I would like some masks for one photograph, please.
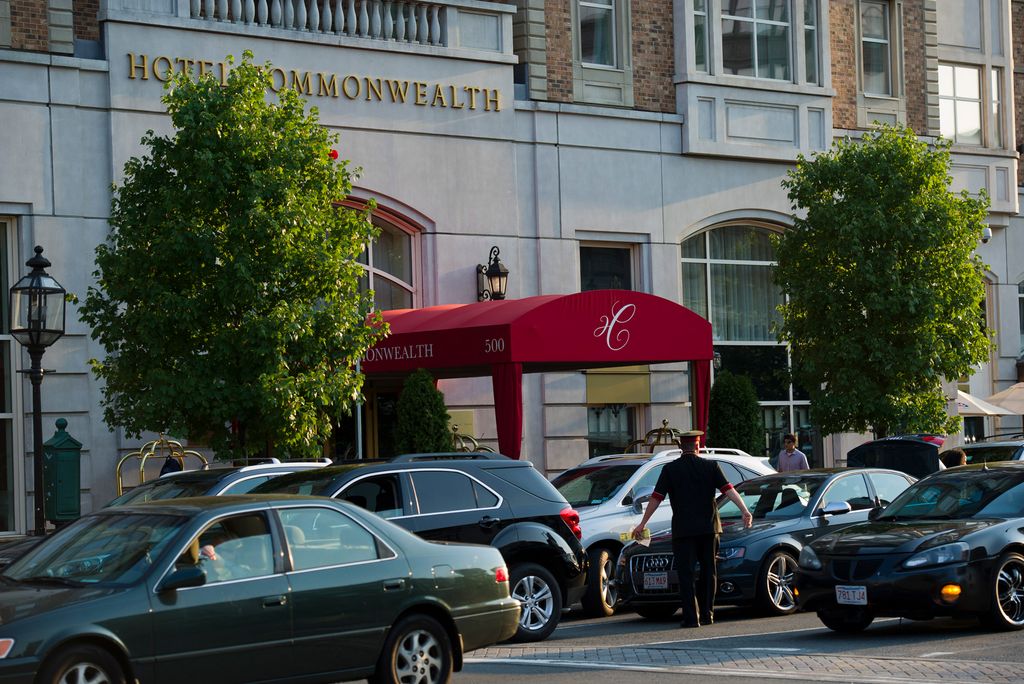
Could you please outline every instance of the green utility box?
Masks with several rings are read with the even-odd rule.
[[[80,494],[80,463],[82,444],[69,435],[65,430],[68,424],[66,419],[61,418],[56,421],[57,433],[43,444],[43,472],[45,493],[44,508],[45,519],[56,523],[72,521],[80,517],[81,513]]]

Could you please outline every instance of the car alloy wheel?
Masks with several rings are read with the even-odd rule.
[[[46,661],[40,673],[38,681],[42,684],[125,684],[125,676],[117,660],[108,651],[94,646],[82,645],[68,647],[60,651]]]
[[[562,608],[562,597],[560,588],[551,573],[540,565],[529,563],[514,567],[511,572],[510,584],[511,588],[511,597],[519,601],[521,605],[519,627],[513,641],[527,642],[543,640],[553,632],[559,621]]]
[[[589,567],[588,586],[582,601],[585,613],[593,617],[604,617],[614,614],[618,593],[614,580],[615,560],[611,550],[604,548],[595,548],[589,552]]]
[[[404,618],[391,628],[375,674],[371,681],[375,684],[441,684],[450,681],[453,664],[452,646],[446,631],[435,619],[424,615],[412,615]]]
[[[793,592],[793,583],[797,564],[795,558],[790,554],[784,551],[774,551],[766,560],[761,573],[760,596],[762,607],[767,613],[775,615],[785,615],[793,613],[796,609],[796,601]]]
[[[996,628],[1011,630],[1016,630],[1024,628],[1024,556],[1010,552],[1003,555],[998,561],[994,575],[994,584],[995,602],[992,607],[991,622]]]

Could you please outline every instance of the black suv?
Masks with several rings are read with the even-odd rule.
[[[433,540],[487,544],[499,549],[509,567],[511,594],[522,603],[522,615],[514,641],[539,641],[550,635],[560,620],[562,609],[578,601],[586,589],[587,556],[580,541],[579,516],[556,489],[529,463],[495,454],[408,454],[388,461],[363,460],[277,477],[255,488],[252,493],[319,495],[340,499],[369,510],[425,538]]]

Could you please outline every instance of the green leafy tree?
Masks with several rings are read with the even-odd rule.
[[[778,265],[774,277],[789,300],[781,307],[782,323],[777,335],[793,349],[795,379],[811,393],[813,419],[824,433],[873,430],[879,438],[895,432],[958,432],[959,418],[946,415],[942,381],[972,373],[972,366],[985,360],[991,345],[981,317],[984,265],[974,252],[983,230],[989,199],[951,191],[949,142],[941,140],[930,147],[907,128],[882,127],[858,140],[838,140],[830,151],[800,161],[783,183],[797,217],[794,226],[777,241]]]
[[[448,452],[454,450],[453,437],[448,425],[449,417],[442,392],[436,387],[434,378],[426,369],[418,369],[407,377],[398,399],[396,410],[395,446],[397,453],[415,453]]]
[[[308,112],[295,90],[281,89],[276,102],[267,102],[271,65],[254,65],[248,52],[231,70],[225,86],[209,74],[194,80],[178,74],[163,97],[174,131],[168,137],[149,132],[141,139],[148,152],[125,163],[123,184],[114,188],[108,241],[96,248],[96,282],[85,298],[80,314],[108,355],[90,363],[103,384],[104,421],[137,437],[142,431],[166,431],[179,436],[207,439],[218,454],[241,456],[265,451],[269,443],[294,455],[315,454],[330,433],[332,420],[348,410],[361,393],[362,376],[355,371],[356,362],[385,330],[371,318],[372,295],[359,292],[359,255],[375,234],[367,213],[333,205],[350,194],[352,174],[332,149],[338,138],[319,124],[315,108]]]
[[[761,455],[765,448],[763,417],[754,386],[749,377],[742,375],[736,375],[724,370],[716,373],[715,382],[710,393],[708,439],[708,446],[728,447],[741,449],[752,455]]]

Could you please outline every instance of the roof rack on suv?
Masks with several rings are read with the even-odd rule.
[[[391,461],[396,463],[401,462],[441,460],[510,460],[508,457],[498,453],[478,452],[441,452],[437,453],[418,453],[404,454],[394,457]]]

